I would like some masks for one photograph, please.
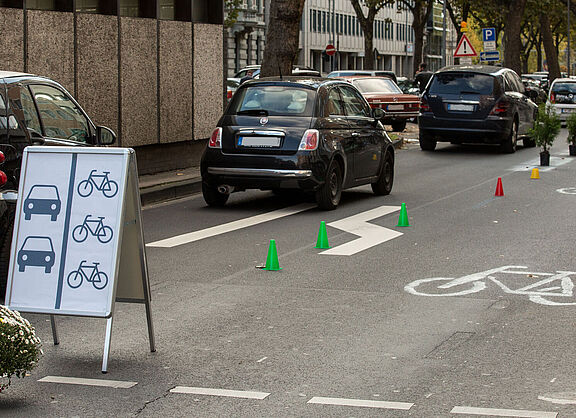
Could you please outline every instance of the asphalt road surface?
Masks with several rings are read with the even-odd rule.
[[[44,357],[30,376],[16,380],[0,398],[0,415],[26,417],[120,416],[267,417],[450,417],[455,416],[576,417],[575,340],[576,298],[573,293],[576,222],[576,158],[568,156],[565,129],[552,150],[552,168],[540,170],[540,179],[531,179],[531,169],[538,165],[538,148],[519,149],[515,154],[503,154],[489,147],[440,144],[435,152],[422,152],[415,143],[397,152],[395,185],[391,196],[375,197],[368,186],[346,191],[336,211],[322,212],[300,195],[276,196],[269,192],[250,191],[233,195],[224,209],[207,208],[200,195],[147,208],[143,212],[157,352],[150,353],[143,305],[116,303],[108,374],[100,373],[106,320],[58,316],[61,345],[53,346],[48,316],[27,314],[44,342]],[[271,238],[276,242],[280,272],[256,269],[266,261]],[[321,220],[326,222],[331,250],[314,249]],[[402,202],[406,203],[409,226],[397,227]],[[502,180],[504,196],[494,196],[499,176]]]

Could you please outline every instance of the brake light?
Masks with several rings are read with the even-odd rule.
[[[317,149],[318,145],[318,140],[319,134],[318,130],[310,129],[304,133],[299,146],[299,150],[304,150],[311,151]]]
[[[0,164],[4,163],[5,159],[5,157],[4,153],[0,151]]]
[[[213,132],[208,144],[209,148],[222,148],[221,140],[222,132],[222,128],[218,126]]]
[[[230,90],[228,90],[227,93],[227,99],[230,100],[232,98],[233,92]]]
[[[429,105],[428,104],[427,100],[425,98],[421,98],[420,107],[420,111],[423,112],[430,112],[431,110]]]
[[[550,103],[555,103],[555,93],[553,92],[551,92],[550,97]]]
[[[492,115],[502,115],[506,113],[510,107],[510,102],[503,100],[499,100],[496,104],[490,113]]]
[[[2,171],[0,171],[0,187],[5,185],[6,184],[8,179],[6,174]]]

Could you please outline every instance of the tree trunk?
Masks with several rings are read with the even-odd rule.
[[[419,63],[424,62],[423,49],[424,33],[428,18],[432,10],[433,4],[433,0],[415,0],[414,4],[411,8],[413,16],[413,21],[412,25],[414,32],[414,52],[413,73],[415,74],[418,69]]]
[[[520,56],[522,47],[521,40],[521,24],[527,0],[511,0],[508,10],[506,22],[507,23],[504,29],[505,46],[504,55],[504,65],[520,74],[522,69],[521,66]]]
[[[542,47],[542,38],[541,33],[539,33],[538,38],[536,51],[537,53],[537,71],[541,71],[543,70],[543,66]]]
[[[300,24],[305,0],[271,0],[270,9],[270,17],[264,54],[261,70],[261,77],[284,75],[291,75],[293,62],[298,52],[300,28]]]
[[[545,51],[549,74],[548,78],[550,84],[553,80],[561,76],[560,71],[557,53],[554,43],[553,35],[551,30],[548,16],[545,12],[540,15],[540,28],[542,35],[543,42]]]

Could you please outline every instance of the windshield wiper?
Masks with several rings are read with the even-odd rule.
[[[247,110],[242,110],[237,112],[237,115],[257,115],[268,116],[268,111],[263,109],[251,109]]]

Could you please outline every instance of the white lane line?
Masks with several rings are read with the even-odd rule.
[[[557,412],[535,411],[506,409],[486,408],[467,407],[461,406],[457,406],[452,409],[451,413],[456,414],[482,415],[487,416],[513,417],[524,418],[557,418]]]
[[[397,237],[403,235],[403,233],[383,227],[369,223],[368,221],[381,217],[399,210],[402,207],[396,206],[383,206],[330,223],[327,225],[361,237],[352,241],[319,253],[325,255],[343,255],[350,256]]]
[[[43,378],[38,380],[39,382],[68,384],[81,385],[92,386],[109,387],[117,389],[126,389],[135,386],[137,382],[111,380],[80,378],[57,376],[47,376]]]
[[[231,390],[210,388],[190,387],[182,386],[178,386],[170,390],[171,393],[191,394],[202,395],[229,397],[251,399],[264,399],[270,395],[270,393],[259,392]]]
[[[169,248],[193,242],[225,233],[234,231],[288,216],[311,209],[318,205],[308,203],[304,203],[247,218],[219,225],[201,230],[192,232],[161,240],[146,244],[147,247],[154,247]]]
[[[544,167],[540,166],[540,162],[539,158],[534,159],[518,165],[512,167],[507,170],[511,171],[530,171],[534,168],[538,168],[540,172],[545,172],[550,171],[556,168],[569,163],[573,160],[569,158],[550,156],[550,166]]]
[[[345,406],[362,407],[386,409],[408,410],[415,404],[411,403],[383,401],[378,401],[355,399],[334,398],[322,397],[314,397],[306,403],[313,404],[319,404],[330,405]]]

